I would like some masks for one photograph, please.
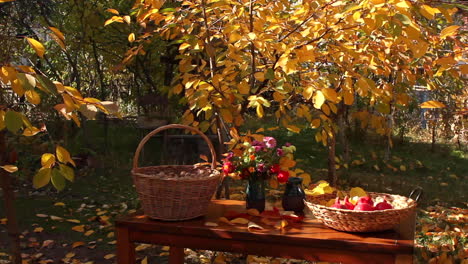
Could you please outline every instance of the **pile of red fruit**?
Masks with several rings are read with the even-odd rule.
[[[359,211],[369,211],[382,210],[393,209],[393,206],[384,199],[383,201],[378,203],[374,205],[374,202],[370,196],[368,196],[360,197],[355,205],[348,200],[350,199],[346,196],[343,201],[343,203],[341,202],[340,201],[339,197],[336,198],[335,203],[331,206],[332,208],[343,209]]]

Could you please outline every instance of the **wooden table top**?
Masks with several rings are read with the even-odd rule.
[[[251,221],[263,227],[263,230],[248,231],[246,224],[232,225],[221,223],[217,220],[228,212],[236,211],[240,213],[245,212],[245,202],[232,200],[213,200],[210,205],[208,215],[191,220],[172,222],[153,220],[142,214],[135,214],[121,217],[116,220],[116,226],[126,227],[132,230],[153,232],[177,235],[183,235],[188,237],[204,237],[214,239],[230,239],[238,241],[251,241],[305,246],[310,245],[316,248],[328,248],[332,249],[345,248],[350,250],[389,253],[412,254],[414,240],[414,221],[407,221],[397,231],[393,230],[371,233],[349,233],[334,230],[323,225],[320,221],[307,216],[302,223],[290,223],[283,230],[262,224],[260,217],[252,217]],[[206,222],[218,223],[218,226],[206,226]]]

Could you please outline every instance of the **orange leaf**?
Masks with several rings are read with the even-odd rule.
[[[446,107],[446,105],[440,102],[436,101],[425,101],[427,102],[423,102],[420,106],[422,108],[442,108]]]

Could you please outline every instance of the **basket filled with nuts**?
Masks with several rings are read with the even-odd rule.
[[[221,174],[215,169],[216,165],[216,152],[209,138],[197,129],[185,125],[171,124],[155,129],[143,138],[136,150],[133,161],[133,168],[131,172],[136,189],[145,215],[153,219],[172,221],[186,220],[195,218],[206,214],[209,203],[221,179]],[[199,134],[209,146],[212,158],[211,167],[206,167],[191,165],[167,165],[143,167],[138,167],[138,161],[140,153],[144,145],[151,137],[160,132],[171,128],[185,129]]]

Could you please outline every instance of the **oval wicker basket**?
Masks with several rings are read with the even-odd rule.
[[[133,168],[131,172],[136,189],[145,215],[153,219],[172,221],[186,220],[195,218],[206,214],[209,203],[220,181],[221,175],[216,169],[216,152],[209,138],[197,129],[184,125],[172,124],[157,128],[144,137],[137,147],[133,161]],[[198,134],[205,140],[209,147],[212,158],[211,168],[198,168],[193,165],[168,165],[144,167],[138,167],[138,161],[140,153],[144,145],[151,137],[160,132],[172,128],[176,128],[189,130]],[[183,175],[184,177],[179,179],[173,175]],[[191,178],[191,175],[197,175],[197,178]],[[203,176],[199,176],[201,171]]]
[[[383,193],[375,193],[369,192],[370,196],[375,200],[376,197],[383,197],[388,201],[392,203],[394,207],[393,209],[370,211],[358,211],[343,209],[332,208],[319,204],[322,201],[328,201],[336,196],[332,197],[329,195],[320,196],[316,197],[312,196],[307,196],[306,204],[316,218],[322,221],[326,226],[340,231],[353,232],[373,232],[391,229],[400,223],[400,221],[409,216],[416,207],[416,201],[410,198],[402,196]]]

